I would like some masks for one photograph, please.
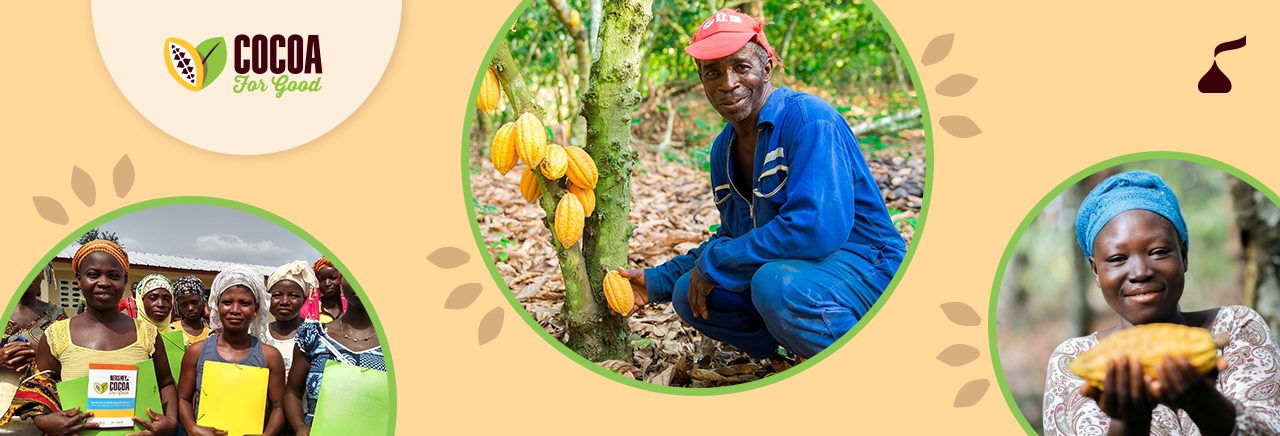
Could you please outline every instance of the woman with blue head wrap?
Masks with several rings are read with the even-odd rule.
[[[1111,176],[1094,188],[1082,202],[1076,222],[1076,237],[1107,303],[1121,319],[1114,327],[1062,343],[1051,356],[1044,398],[1044,426],[1046,434],[1280,434],[1280,375],[1277,371],[1280,355],[1262,317],[1248,307],[1232,306],[1189,312],[1182,311],[1179,302],[1184,288],[1188,262],[1189,232],[1174,192],[1158,175],[1145,171],[1132,171]],[[1149,323],[1170,323],[1208,329],[1217,337],[1229,337],[1218,363],[1218,370],[1202,376],[1183,356],[1170,356],[1154,368],[1156,376],[1144,375],[1142,365],[1134,358],[1118,358],[1109,365],[1101,391],[1067,369],[1067,364],[1098,343],[1099,339],[1119,330]]]

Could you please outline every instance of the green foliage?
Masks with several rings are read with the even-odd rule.
[[[97,227],[87,232],[78,239],[76,243],[82,245],[97,240],[107,240],[115,243],[122,248],[126,248],[120,242],[118,237],[115,232],[107,231],[101,231]]]
[[[514,242],[509,239],[504,235],[499,235],[500,239],[490,244],[489,246],[491,250],[502,250],[497,252],[498,261],[508,261],[509,255],[505,249],[515,246]]]

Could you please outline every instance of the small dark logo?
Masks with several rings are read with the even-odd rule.
[[[1214,61],[1208,72],[1204,74],[1198,83],[1198,88],[1201,93],[1228,93],[1232,88],[1232,84],[1230,80],[1219,68],[1216,63],[1216,56],[1220,53],[1245,47],[1247,38],[1243,37],[1239,39],[1218,44],[1214,51]]]

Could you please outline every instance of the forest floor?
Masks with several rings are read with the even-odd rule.
[[[564,287],[548,230],[543,226],[544,210],[522,198],[518,187],[524,164],[501,176],[486,157],[480,158],[480,145],[473,140],[470,181],[477,220],[490,255],[507,286],[532,318],[557,340],[565,341],[566,328],[559,314],[564,300]],[[634,147],[640,156],[632,181],[633,190],[631,220],[636,227],[630,241],[630,267],[654,267],[693,248],[710,237],[712,225],[720,222],[705,166],[706,149],[669,147],[659,152],[642,143]],[[771,358],[755,359],[727,344],[709,339],[681,321],[670,304],[657,304],[632,315],[630,322],[634,354],[629,361],[609,360],[597,364],[629,377],[665,386],[700,387],[731,385],[771,376],[796,365],[795,356],[778,354]],[[904,130],[874,147],[864,147],[864,155],[902,236],[911,243],[924,190],[926,153],[922,129]],[[637,125],[636,134],[655,144],[662,141],[667,116],[657,112],[645,121],[663,120]],[[641,127],[662,123],[650,135]],[[686,132],[676,137],[687,138]]]

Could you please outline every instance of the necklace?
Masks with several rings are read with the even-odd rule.
[[[358,339],[350,337],[346,331],[347,324],[344,320],[340,327],[340,332],[342,333],[344,338],[350,340],[354,342],[364,342],[376,337],[376,332],[364,338]]]

